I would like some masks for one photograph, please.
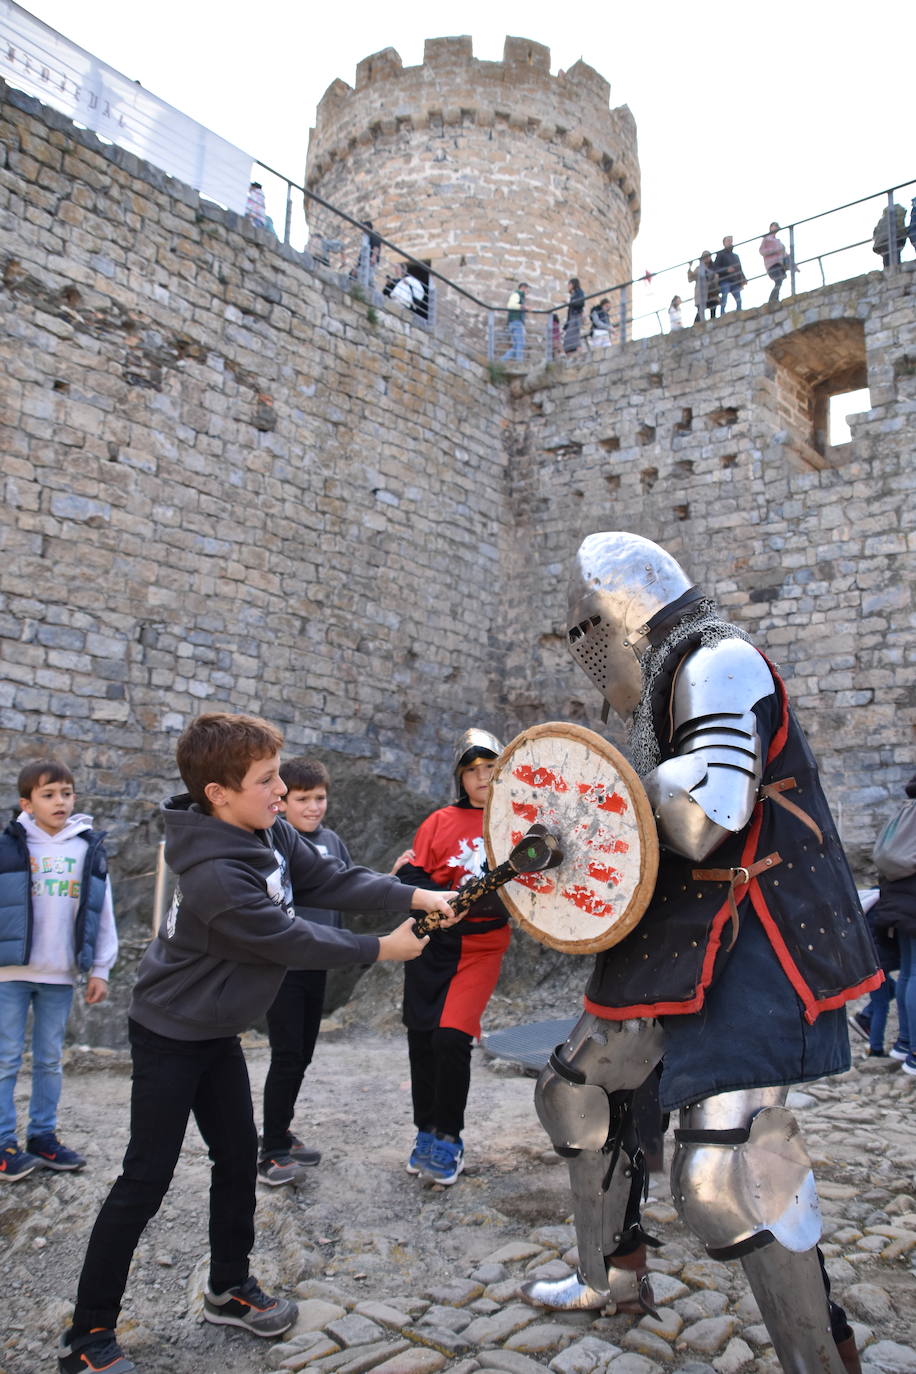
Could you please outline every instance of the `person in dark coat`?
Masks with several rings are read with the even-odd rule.
[[[584,307],[585,295],[578,278],[573,276],[568,282],[569,301],[564,329],[564,352],[570,354],[578,350],[580,344],[582,316]]]
[[[916,873],[894,881],[881,881],[879,900],[869,914],[876,932],[895,931],[899,951],[900,967],[897,980],[896,1003],[898,1018],[898,1039],[889,1052],[892,1058],[901,1062],[904,1073],[916,1077]],[[916,800],[916,774],[905,786],[906,797]]]

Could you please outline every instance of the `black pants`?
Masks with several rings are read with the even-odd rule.
[[[187,1042],[159,1036],[130,1020],[129,1030],[133,1062],[130,1139],[119,1176],[102,1206],[92,1231],[79,1283],[73,1324],[77,1332],[116,1324],[134,1250],[148,1221],[157,1213],[173,1176],[190,1115],[194,1117],[212,1160],[210,1191],[210,1284],[217,1293],[238,1285],[248,1277],[250,1251],[253,1246],[257,1148],[248,1070],[237,1036]]]
[[[411,1029],[407,1032],[414,1120],[418,1130],[434,1130],[444,1135],[459,1137],[464,1125],[464,1115],[470,1084],[472,1036],[453,1028],[437,1028],[429,1031]]]
[[[271,1057],[264,1090],[263,1117],[263,1148],[265,1152],[284,1151],[290,1147],[290,1127],[305,1071],[311,1062],[320,1026],[327,976],[324,970],[293,970],[287,973],[267,1016]]]

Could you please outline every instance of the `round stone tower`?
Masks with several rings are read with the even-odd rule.
[[[423,65],[405,68],[393,48],[366,58],[358,65],[354,89],[337,79],[323,95],[309,142],[306,187],[360,220],[369,218],[383,235],[490,304],[503,307],[508,291],[521,279],[531,284],[530,305],[542,307],[565,299],[568,277],[579,276],[587,293],[631,279],[631,246],[638,227],[640,182],[635,123],[628,107],[609,108],[610,85],[583,61],[552,77],[549,49],[523,38],[507,37],[502,62],[475,60],[469,36],[426,40]],[[334,225],[307,203],[309,222],[334,235]]]

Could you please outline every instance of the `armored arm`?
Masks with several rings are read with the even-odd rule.
[[[680,667],[672,694],[672,713],[674,754],[643,779],[655,815],[662,844],[694,861],[701,861],[729,835],[743,829],[752,813],[763,768],[762,750],[752,706],[775,691],[775,684],[764,658],[745,640],[731,638],[691,653]]]

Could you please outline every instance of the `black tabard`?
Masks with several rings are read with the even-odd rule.
[[[754,708],[766,761],[758,800],[747,826],[699,864],[663,848],[655,893],[637,928],[622,942],[599,955],[584,998],[587,1010],[610,1020],[697,1013],[729,957],[738,921],[759,919],[781,968],[803,1006],[805,1019],[812,1024],[821,1012],[835,1008],[877,986],[882,978],[851,873],[805,737],[790,709],[782,682],[770,664],[777,690]],[[734,883],[695,876],[702,872],[748,869],[769,858],[770,864],[746,880],[740,873]],[[662,759],[673,756],[660,731],[668,715],[668,700],[653,702],[657,738],[662,742]],[[767,786],[793,779],[794,783],[765,796]],[[801,810],[808,821],[781,803],[782,799]]]

